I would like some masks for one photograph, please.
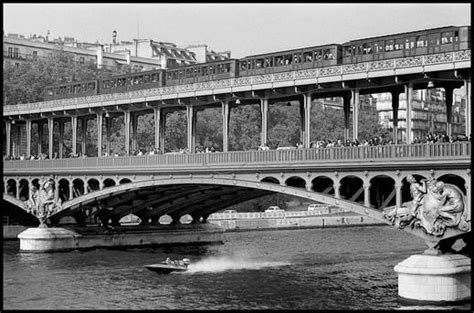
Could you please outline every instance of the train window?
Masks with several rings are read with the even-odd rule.
[[[276,57],[276,66],[280,66],[285,64],[284,63],[283,57]]]
[[[385,51],[393,51],[394,49],[394,40],[388,40],[387,42],[386,40]]]
[[[284,65],[288,65],[292,63],[292,55],[286,55],[283,57],[284,63]]]
[[[417,48],[426,47],[428,42],[427,41],[427,37],[425,36],[417,36],[416,39],[416,46]]]
[[[364,43],[362,46],[362,52],[365,56],[367,54],[372,54],[372,49],[370,45],[371,44]]]
[[[453,42],[453,33],[451,32],[443,32],[441,38],[441,44],[449,44]]]
[[[454,34],[454,41],[457,42],[458,42],[459,38],[459,34],[458,31],[455,31]]]
[[[334,59],[334,57],[331,49],[325,49],[324,52],[324,59],[326,60],[330,60]]]
[[[259,69],[257,68],[262,68],[263,66],[263,59],[257,59],[255,65],[256,63],[256,68]]]
[[[303,55],[303,62],[307,63],[308,62],[312,62],[312,52],[304,52]]]
[[[273,65],[273,58],[267,57],[269,58],[265,58],[264,65],[266,67],[272,67]]]
[[[227,63],[226,64],[225,63],[223,67],[224,73],[226,73],[230,72],[230,65],[231,64]]]
[[[247,70],[247,61],[244,61],[240,62],[240,69],[243,70]]]
[[[301,54],[297,53],[296,52],[293,56],[293,62],[296,63],[301,63]]]
[[[352,50],[350,46],[345,46],[344,49],[344,57],[350,57],[352,54]]]

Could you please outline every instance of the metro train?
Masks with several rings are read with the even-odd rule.
[[[355,40],[340,44],[330,44],[283,51],[249,56],[239,59],[233,59],[203,63],[169,69],[162,69],[132,73],[95,80],[67,83],[45,87],[44,99],[49,100],[121,92],[149,88],[169,86],[248,76],[324,67],[338,65],[423,55],[470,49],[470,26],[448,26],[437,28]]]

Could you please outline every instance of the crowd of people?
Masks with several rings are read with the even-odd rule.
[[[394,144],[393,140],[389,140],[382,137],[375,137],[364,140],[359,141],[358,139],[350,140],[334,139],[336,140],[326,139],[318,140],[310,143],[310,148],[320,148],[364,146],[376,146]],[[472,141],[471,136],[461,135],[449,136],[443,133],[429,133],[422,138],[416,136],[412,142],[412,144],[428,143],[442,143],[466,141]],[[27,156],[23,154],[19,156],[13,155],[4,155],[3,160],[41,160],[50,159],[49,155],[45,153],[40,153],[36,155],[34,154]],[[162,154],[161,150],[155,147],[148,149],[135,149],[132,154],[134,156],[153,155]],[[212,146],[196,146],[193,153],[213,153],[218,151]],[[277,149],[282,149],[277,146],[270,148],[265,142],[258,147],[258,151],[263,151]],[[85,158],[88,156],[83,153],[71,153],[64,157],[69,158]],[[125,150],[108,155],[105,151],[103,155],[105,157],[113,157],[126,156]],[[190,152],[189,148],[184,148],[169,153],[174,154],[185,154]],[[281,147],[284,148],[292,148],[299,149],[304,148],[303,143],[299,142],[293,147]],[[58,159],[59,157],[56,151],[51,159]]]

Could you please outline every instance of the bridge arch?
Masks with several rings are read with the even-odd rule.
[[[77,178],[72,181],[73,187],[73,198],[79,197],[85,194],[85,186],[84,182],[81,178]]]
[[[100,190],[100,184],[99,180],[95,178],[92,178],[87,181],[87,188],[88,192],[92,192]]]
[[[334,184],[334,180],[331,178],[327,176],[322,175],[316,177],[312,179],[311,184],[311,189],[315,192],[326,194],[334,195],[335,193]]]
[[[396,190],[395,186],[397,181],[392,177],[388,175],[376,175],[370,179],[370,190],[371,188],[370,197],[370,205],[380,210],[386,207],[391,206],[396,204]]]
[[[25,178],[19,180],[19,198],[21,201],[25,201],[29,199],[30,192],[29,189],[29,181]]]
[[[353,175],[346,175],[340,179],[339,184],[340,184],[339,191],[340,196],[346,199],[360,203],[364,203],[364,180],[357,176]]]
[[[292,176],[288,178],[287,178],[285,182],[286,186],[296,187],[297,188],[305,188],[306,190],[306,181],[302,178],[298,176]]]
[[[13,178],[11,178],[7,180],[6,191],[7,195],[12,195],[10,196],[16,197],[18,185],[17,180]]]
[[[70,182],[68,179],[64,178],[63,179],[59,179],[57,186],[58,190],[59,198],[64,202],[71,199],[72,198],[70,192]]]
[[[103,187],[105,188],[110,187],[118,185],[117,184],[116,180],[115,180],[111,178],[107,178],[103,180]]]
[[[273,183],[276,184],[280,185],[280,181],[276,178],[271,176],[267,177],[266,177],[261,180],[261,182]]]
[[[132,182],[132,180],[128,178],[124,178],[120,180],[119,183],[120,184],[124,184]]]

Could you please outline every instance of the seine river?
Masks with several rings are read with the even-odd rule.
[[[110,250],[104,249],[46,254],[31,254],[19,253],[19,241],[4,242],[3,264],[4,268],[3,293],[3,309],[191,309],[227,310],[271,309],[354,310],[377,309],[422,309],[431,307],[411,307],[400,304],[397,298],[397,274],[393,271],[394,266],[413,254],[421,253],[427,247],[419,238],[385,226],[238,232],[225,233],[223,245],[192,247],[145,248],[121,250]],[[190,258],[192,263],[188,272],[159,275],[142,267],[168,258]],[[469,309],[469,304],[451,309]]]

